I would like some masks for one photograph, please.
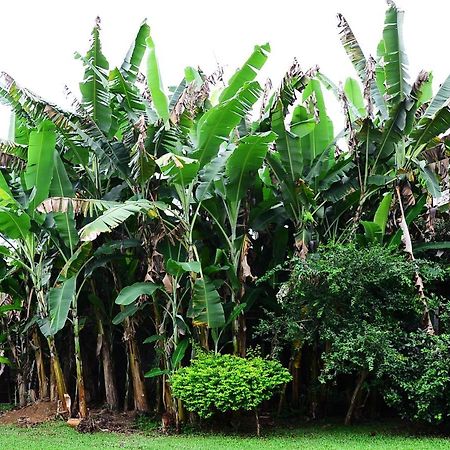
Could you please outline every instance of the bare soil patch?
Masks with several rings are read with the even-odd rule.
[[[97,432],[111,432],[128,433],[136,430],[135,417],[135,412],[116,412],[105,409],[91,409],[89,412],[89,417],[80,421],[76,428],[80,432],[86,433]],[[10,410],[0,415],[0,425],[5,425],[10,424],[29,427],[49,421],[61,416],[57,414],[57,406],[56,402],[44,401],[39,401],[21,408]]]
[[[0,424],[14,424],[24,426],[31,426],[45,422],[54,419],[56,415],[57,407],[56,402],[44,401],[40,401],[18,409],[14,409],[6,412],[0,416]]]
[[[82,420],[76,428],[80,432],[84,433],[101,432],[109,432],[128,433],[136,430],[135,418],[136,416],[134,412],[125,412],[121,413],[112,411],[105,409],[99,410],[91,410],[88,418]]]

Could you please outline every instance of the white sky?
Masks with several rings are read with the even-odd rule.
[[[112,67],[120,64],[143,19],[147,18],[156,45],[163,80],[166,86],[179,83],[186,65],[200,66],[207,73],[213,72],[218,62],[224,67],[228,78],[247,57],[255,44],[270,42],[272,51],[260,77],[262,84],[269,75],[276,87],[295,56],[304,69],[315,64],[319,65],[323,73],[337,83],[349,76],[357,77],[339,41],[336,26],[336,13],[341,12],[347,18],[365,53],[376,53],[376,46],[381,36],[386,5],[385,0],[271,0],[189,0],[167,0],[163,1],[145,0],[39,0],[16,0],[16,2],[4,2],[1,9],[2,23],[0,30],[0,70],[10,73],[19,83],[51,101],[67,105],[63,92],[65,83],[78,95],[78,83],[81,79],[83,71],[81,62],[73,57],[75,50],[84,54],[88,48],[90,33],[97,15],[101,17],[103,51]],[[435,89],[450,72],[448,25],[450,6],[449,0],[397,0],[397,6],[405,10],[404,39],[410,63],[410,75],[413,79],[420,69],[433,70]],[[0,137],[7,138],[9,115],[0,108]],[[332,116],[336,116],[338,105],[329,105]]]

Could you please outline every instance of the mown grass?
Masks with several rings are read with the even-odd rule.
[[[111,433],[80,434],[62,422],[50,422],[31,428],[20,428],[16,426],[0,426],[0,449],[5,450],[39,450],[88,449],[92,450],[121,448],[130,449],[235,449],[309,449],[340,449],[399,449],[403,450],[438,449],[450,449],[450,439],[444,437],[422,436],[411,436],[399,426],[371,425],[348,427],[337,425],[311,425],[265,431],[263,438],[236,435],[191,433],[173,436],[164,436],[154,433],[117,434]]]

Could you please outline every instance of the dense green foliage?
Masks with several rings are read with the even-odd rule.
[[[408,419],[436,424],[447,422],[450,415],[449,395],[450,391],[450,337],[448,333],[436,336],[431,336],[419,331],[402,338],[396,343],[398,355],[390,364],[385,386],[383,386],[383,394],[387,403],[399,410],[402,416]]]
[[[201,368],[215,381],[200,359],[189,362],[195,346],[214,353],[205,359],[233,364],[227,392],[247,392],[238,408],[256,407],[274,391],[268,387],[288,380],[278,363],[262,359],[246,359],[248,349],[262,344],[261,335],[270,335],[271,349],[293,377],[265,408],[299,412],[313,418],[348,410],[346,422],[367,412],[366,399],[396,407],[407,418],[436,422],[447,421],[447,372],[432,357],[447,342],[448,326],[449,204],[444,194],[449,188],[450,77],[432,94],[431,73],[423,72],[410,84],[402,38],[403,13],[390,1],[376,58],[366,58],[345,18],[339,16],[339,37],[360,79],[347,78],[342,89],[315,67],[303,72],[296,60],[276,88],[260,86],[259,74],[270,54],[269,44],[258,45],[228,81],[220,70],[210,75],[188,66],[177,85],[166,89],[150,27],[143,22],[120,67],[111,67],[102,50],[100,20],[96,21],[86,55],[75,54],[85,68],[79,95],[67,92],[72,106],[68,109],[47,102],[4,74],[0,77],[0,99],[13,110],[10,139],[0,143],[0,400],[24,403],[36,398],[59,398],[61,409],[72,407],[71,413],[88,416],[88,405],[103,404],[113,409],[165,412],[177,422],[185,420],[182,401],[174,397],[198,387],[192,380],[182,391],[169,389],[173,378]],[[228,394],[222,406],[202,393],[190,407],[205,416],[230,407]],[[345,128],[337,131],[328,113],[326,89],[341,102]],[[259,388],[248,392],[244,368],[264,369],[274,377],[258,377]],[[272,270],[281,264],[288,272]]]
[[[280,387],[291,380],[290,374],[281,364],[276,361],[264,359],[258,356],[243,358],[231,355],[222,355],[206,354],[201,352],[191,361],[191,365],[180,369],[171,377],[170,384],[174,395],[183,401],[189,411],[198,413],[200,417],[207,418],[217,412],[224,412],[244,410],[254,410],[259,407],[264,400],[269,400]]]
[[[421,330],[423,318],[423,308],[414,286],[413,273],[419,265],[429,284],[435,279],[444,279],[445,272],[439,265],[419,260],[411,261],[387,248],[376,245],[361,249],[354,245],[338,246],[323,246],[305,260],[295,260],[289,265],[289,280],[282,284],[277,297],[282,312],[277,315],[269,314],[268,318],[260,322],[259,333],[267,338],[272,346],[272,352],[282,347],[282,343],[301,342],[305,346],[319,348],[322,362],[319,380],[323,383],[334,381],[343,375],[353,375],[365,383],[377,387],[389,405],[394,406],[408,419],[439,423],[445,420],[448,409],[446,401],[450,379],[447,343],[450,337],[444,323],[441,327],[439,336],[430,335]],[[446,319],[448,304],[444,299],[435,298],[436,318]]]

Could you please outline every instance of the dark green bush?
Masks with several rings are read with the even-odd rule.
[[[288,280],[282,284],[277,295],[281,314],[268,313],[266,319],[259,324],[259,334],[267,336],[273,346],[280,350],[286,345],[293,347],[296,342],[303,347],[316,348],[321,356],[322,363],[318,380],[323,383],[338,380],[340,375],[354,375],[353,389],[363,389],[369,385],[376,386],[385,398],[388,404],[396,408],[406,418],[431,422],[440,422],[450,415],[450,364],[449,335],[430,336],[420,330],[423,324],[423,305],[417,294],[413,277],[418,267],[428,288],[434,280],[444,278],[444,270],[437,264],[427,261],[411,261],[404,254],[395,252],[381,246],[362,248],[351,244],[340,246],[324,246],[305,260],[293,260],[289,268]],[[448,333],[448,314],[441,297],[429,294],[428,303],[435,316],[439,312],[440,333]],[[362,380],[362,385],[358,387],[358,380]]]
[[[391,360],[388,375],[384,384],[383,394],[386,402],[400,412],[401,416],[410,420],[420,421],[435,424],[439,424],[449,420],[450,414],[450,334],[430,335],[422,331],[410,334],[403,339],[397,342],[398,350],[397,358]]]
[[[255,357],[243,358],[231,355],[219,355],[201,352],[192,362],[190,366],[179,369],[171,378],[171,386],[174,397],[182,400],[189,411],[196,412],[201,418],[207,418],[218,412],[223,412],[243,410],[254,410],[265,400],[269,400],[281,385],[291,380],[289,372],[277,361]]]

